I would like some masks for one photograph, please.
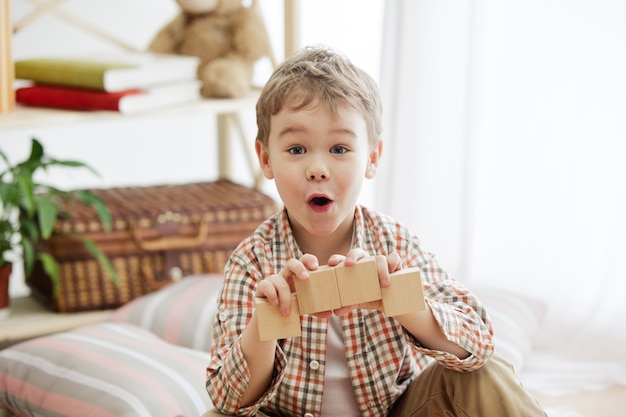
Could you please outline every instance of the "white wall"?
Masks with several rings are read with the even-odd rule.
[[[585,330],[610,335],[618,346],[624,346],[626,306],[624,302],[626,267],[622,254],[626,253],[626,194],[624,190],[626,147],[626,50],[622,45],[626,35],[626,3],[609,0],[544,0],[472,1],[461,7],[436,0],[397,0],[386,5],[400,7],[396,26],[403,32],[390,43],[400,47],[396,60],[386,59],[390,67],[383,78],[397,103],[392,132],[398,160],[389,176],[385,211],[406,222],[438,256],[443,266],[465,282],[494,285],[544,300],[550,318],[559,323],[557,332],[564,336],[562,347],[580,344],[567,336],[586,338]],[[606,356],[606,345],[588,352],[602,350]]]
[[[468,122],[468,63],[471,38],[469,17],[472,2],[453,2],[399,0],[387,2],[386,26],[397,30],[386,30],[381,84],[384,99],[392,107],[385,114],[384,122],[388,130],[387,143],[387,159],[393,159],[394,164],[383,165],[379,178],[382,185],[379,190],[381,209],[405,224],[420,237],[425,248],[435,253],[444,268],[458,277],[462,277],[465,224],[465,159]]]
[[[2,118],[11,118],[10,114],[0,116],[0,148],[14,161],[27,156],[30,137],[38,137],[50,154],[58,158],[79,159],[94,167],[101,175],[96,177],[86,172],[53,172],[47,180],[64,188],[121,186],[211,180],[217,176],[215,121],[212,115],[198,112],[162,118],[146,116],[121,117],[53,126],[38,124],[36,120],[28,128],[8,129],[2,127]],[[378,78],[382,20],[382,0],[325,0],[305,1],[301,4],[302,25],[301,44],[324,43],[341,50],[374,76]],[[64,13],[83,18],[98,29],[121,39],[132,47],[144,49],[157,31],[179,11],[174,0],[67,0],[59,9]],[[13,41],[13,58],[17,59],[45,55],[117,50],[117,47],[83,31],[54,14],[48,14],[34,21],[15,35]],[[283,25],[282,0],[260,0],[278,59],[283,57]],[[235,181],[252,185],[252,181],[244,165],[243,150],[235,145]],[[33,4],[26,0],[11,0],[12,21],[17,24],[33,10]],[[25,294],[26,290],[18,270],[11,282],[11,295]],[[251,110],[243,115],[251,139],[255,132],[254,114]],[[256,80],[261,82],[269,75],[268,62],[259,64]],[[373,201],[372,184],[363,193],[364,203]],[[275,196],[273,184],[268,182],[263,189]]]

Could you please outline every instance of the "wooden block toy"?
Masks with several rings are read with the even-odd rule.
[[[308,280],[304,281],[294,278],[294,282],[300,314],[309,314],[336,309],[342,306],[336,279],[335,268],[327,266],[320,266],[317,270],[309,272],[310,276]]]
[[[292,294],[291,314],[286,317],[282,316],[280,312],[279,306],[270,304],[265,298],[256,298],[256,310],[259,334],[260,339],[264,341],[281,339],[301,336],[300,311],[299,313],[298,302],[295,294]]]
[[[391,274],[390,286],[385,288],[381,288],[383,307],[385,315],[389,317],[415,312],[422,311],[425,309],[425,304],[421,280],[420,273],[418,268],[410,268],[397,271]]]
[[[382,297],[378,275],[376,259],[373,255],[360,260],[356,265],[346,267],[341,264],[335,267],[336,278],[342,306],[349,306],[371,301],[380,300]]]
[[[356,265],[349,267],[339,265],[335,267],[323,266],[310,273],[310,278],[305,281],[295,280],[296,293],[292,294],[292,303],[291,314],[284,318],[280,313],[279,306],[273,305],[263,298],[256,298],[256,310],[260,339],[264,341],[282,339],[301,336],[300,315],[320,312],[377,300],[382,300],[384,314],[389,317],[425,310],[425,304],[419,268],[412,268],[400,270],[391,274],[390,286],[386,288],[380,287],[376,262],[376,258],[372,256],[359,261]]]

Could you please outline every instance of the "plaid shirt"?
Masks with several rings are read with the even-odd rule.
[[[425,349],[394,319],[372,310],[355,310],[342,319],[347,360],[356,398],[363,416],[384,416],[407,387],[433,358],[445,367],[459,371],[470,371],[481,367],[493,353],[493,334],[491,324],[483,307],[473,294],[463,287],[439,266],[434,256],[421,248],[419,240],[404,227],[388,217],[359,206],[355,209],[356,233],[354,245],[371,254],[389,254],[397,251],[406,267],[420,267],[425,298],[447,338],[470,352],[470,356],[462,361],[450,353]],[[302,256],[291,230],[285,210],[263,223],[252,236],[243,241],[233,253],[225,269],[225,282],[219,298],[218,312],[214,322],[214,344],[211,351],[212,358],[207,369],[207,389],[216,408],[224,413],[249,416],[260,410],[273,415],[287,416],[320,415],[322,400],[326,359],[325,355],[328,321],[308,315],[301,316],[302,336],[277,341],[273,379],[265,394],[253,405],[240,407],[241,396],[248,386],[250,375],[240,346],[240,336],[250,320],[255,304],[255,288],[259,281],[280,271],[289,259]]]

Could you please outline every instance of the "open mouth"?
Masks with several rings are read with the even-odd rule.
[[[331,201],[328,198],[324,197],[315,197],[310,200],[310,204],[322,206],[327,204],[327,203]]]
[[[323,196],[317,196],[310,198],[308,202],[309,206],[313,208],[314,209],[322,209],[328,207],[332,202],[332,200],[327,197]]]

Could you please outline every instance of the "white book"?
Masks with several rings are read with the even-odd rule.
[[[133,52],[117,52],[113,53],[50,57],[19,60],[15,62],[15,78],[24,79],[43,84],[95,89],[105,91],[120,91],[129,89],[153,86],[159,84],[185,80],[197,79],[197,72],[200,61],[199,57],[168,54]]]

